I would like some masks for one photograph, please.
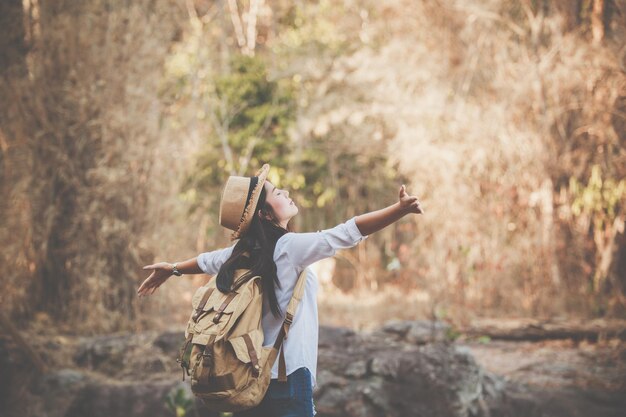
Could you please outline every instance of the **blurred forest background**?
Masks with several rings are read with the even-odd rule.
[[[250,175],[265,161],[273,165],[269,180],[288,189],[301,210],[293,225],[298,232],[330,228],[350,217],[395,203],[401,183],[421,201],[425,214],[410,216],[333,259],[319,263],[321,323],[366,328],[393,318],[437,318],[460,322],[475,317],[626,317],[626,2],[622,0],[388,0],[289,1],[285,0],[4,0],[0,4],[0,261],[5,268],[0,280],[2,314],[22,326],[46,326],[83,334],[152,328],[186,322],[193,290],[210,278],[201,275],[170,278],[151,298],[138,299],[135,288],[148,276],[140,267],[158,261],[181,261],[229,244],[228,235],[217,223],[220,190],[229,174]]]

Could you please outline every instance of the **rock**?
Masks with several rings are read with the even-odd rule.
[[[165,353],[169,355],[177,355],[185,339],[184,336],[184,331],[168,331],[162,333],[157,336],[153,342],[155,346],[159,348]]]
[[[4,378],[11,379],[11,371],[14,369],[7,345],[9,340],[0,337],[0,375]],[[9,384],[1,383],[0,386],[0,407],[7,402],[10,395],[10,388]]]
[[[90,377],[85,373],[81,371],[72,369],[59,369],[51,372],[43,376],[39,379],[35,389],[35,393],[40,393],[42,397],[43,408],[47,413],[47,417],[60,417],[65,416],[75,400],[83,389],[90,381]]]
[[[374,336],[385,337],[390,337],[397,341],[401,341],[414,344],[423,344],[437,342],[443,342],[447,340],[447,333],[450,329],[450,325],[441,321],[436,321],[418,320],[414,321],[402,320],[396,320],[388,322],[377,331],[373,332]]]
[[[345,372],[345,375],[350,377],[359,378],[367,375],[370,366],[367,361],[360,360],[362,361],[357,361],[352,363],[348,365],[348,367]]]
[[[328,346],[341,347],[346,347],[350,346],[352,340],[357,334],[356,332],[350,329],[337,327],[327,326],[320,326],[319,338],[318,345],[320,347]]]
[[[144,380],[119,382],[102,379],[90,381],[78,394],[65,414],[64,417],[105,417],[122,416],[145,417],[171,417],[174,413],[167,408],[166,400],[167,395],[176,384],[170,380],[162,381],[156,381]]]
[[[369,333],[324,326],[320,327],[319,356],[314,401],[319,417],[409,416],[450,417],[525,417],[587,415],[598,417],[617,417],[626,405],[622,397],[607,393],[585,393],[573,390],[539,389],[519,384],[485,371],[476,361],[469,347],[447,339],[447,325],[439,323],[395,321]],[[182,333],[176,331],[160,333],[120,334],[107,337],[80,338],[76,341],[51,346],[43,339],[40,345],[45,349],[59,351],[57,358],[71,358],[65,368],[57,369],[44,376],[33,375],[27,410],[10,410],[9,416],[65,417],[172,416],[174,407],[185,410],[187,415],[220,416],[209,411],[190,391],[189,380],[182,382],[180,368],[175,360],[182,341]],[[23,367],[9,361],[1,361],[0,365],[15,382]],[[0,351],[7,350],[0,342]]]
[[[127,334],[99,336],[85,339],[79,346],[74,356],[74,360],[78,366],[110,374],[120,370],[125,366],[125,358],[131,348],[138,344],[132,333]]]
[[[170,417],[174,415],[173,406],[181,406],[192,416],[196,412],[205,417],[219,417],[219,415],[206,409],[192,394],[189,384],[177,381],[173,378],[168,377],[162,380],[140,379],[133,381],[120,381],[69,369],[62,369],[51,373],[43,377],[35,389],[41,396],[42,403],[38,408],[46,413],[36,415],[43,417],[114,417],[119,416],[148,417]]]
[[[176,359],[178,352],[174,347],[174,334],[165,333],[156,335],[150,331],[138,334],[131,333],[108,336],[100,336],[84,339],[79,345],[73,357],[76,364],[83,368],[99,372],[110,377],[125,378],[131,378],[136,374],[145,375],[172,371],[177,368]],[[166,356],[164,350],[168,350]]]
[[[483,372],[466,349],[447,344],[431,344],[419,346],[405,346],[402,350],[393,344],[372,348],[366,336],[361,343],[356,343],[349,349],[336,349],[329,347],[320,349],[319,368],[332,371],[332,374],[318,379],[315,401],[317,409],[325,415],[350,416],[378,415],[393,416],[421,415],[436,416],[477,416],[486,415],[483,392]],[[490,384],[490,389],[495,392],[504,385]],[[495,381],[496,376],[489,376]],[[325,385],[332,384],[332,388]]]

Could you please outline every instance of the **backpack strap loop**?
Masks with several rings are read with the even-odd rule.
[[[203,351],[202,356],[212,358],[213,354],[213,345],[216,338],[216,334],[211,334]]]
[[[245,341],[251,361],[253,368],[253,372],[256,378],[260,375],[260,366],[258,362],[258,357],[251,338],[248,334],[243,334],[243,340]]]
[[[201,356],[196,363],[197,366],[202,360],[202,369],[199,377],[198,378],[199,381],[208,381],[213,364],[213,345],[215,341],[216,335],[212,334],[209,339],[203,351]]]
[[[291,313],[287,312],[286,315],[286,317],[284,321],[285,323],[292,324],[293,320],[293,315]]]
[[[236,292],[231,292],[222,304],[217,311],[216,315],[214,316],[213,321],[216,325],[218,323],[224,311],[229,304],[237,294]]]
[[[200,303],[198,305],[192,318],[194,322],[197,322],[207,302],[215,288],[211,288],[206,291],[205,292],[202,298]]]

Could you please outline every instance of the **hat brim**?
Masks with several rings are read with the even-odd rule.
[[[270,168],[269,164],[265,164],[256,172],[255,176],[259,179],[250,196],[250,201],[245,209],[238,227],[231,235],[231,241],[240,238],[248,229],[253,219],[261,192],[268,175]]]

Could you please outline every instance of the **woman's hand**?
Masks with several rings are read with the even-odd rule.
[[[420,204],[416,196],[409,196],[406,192],[405,185],[402,185],[399,192],[399,202],[402,209],[407,211],[407,213],[415,213],[422,214],[423,210],[421,209]]]
[[[410,196],[406,193],[405,186],[402,184],[399,194],[399,201],[387,207],[360,215],[355,217],[355,222],[362,235],[369,235],[380,230],[389,225],[397,221],[407,214],[412,213],[424,213],[416,196]]]
[[[145,270],[152,270],[151,274],[140,286],[137,291],[138,296],[142,296],[149,295],[153,294],[157,288],[167,280],[172,274],[173,265],[165,262],[161,262],[151,265],[147,265],[142,268]]]

